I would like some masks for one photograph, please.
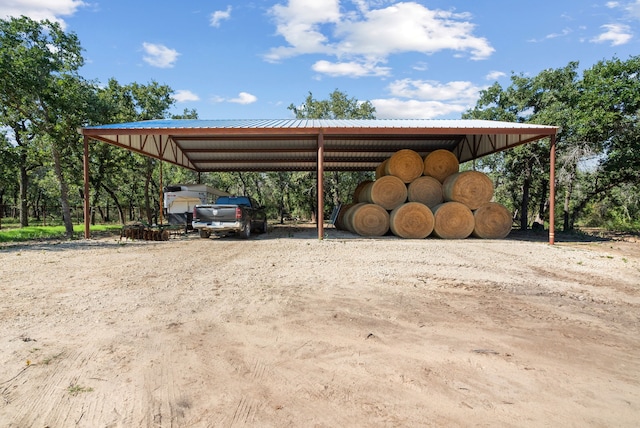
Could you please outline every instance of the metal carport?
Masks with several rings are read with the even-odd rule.
[[[399,119],[377,120],[335,120],[280,119],[276,120],[157,120],[84,127],[79,130],[84,138],[85,238],[89,238],[89,140],[97,140],[199,172],[256,171],[317,171],[318,214],[323,212],[323,171],[373,171],[383,161],[400,149],[411,149],[424,156],[435,149],[447,149],[454,153],[461,163],[524,144],[546,138],[550,138],[550,216],[549,243],[554,244],[555,158],[555,146],[558,127],[539,125],[480,120],[405,120]],[[323,221],[319,215],[318,238],[324,238]]]

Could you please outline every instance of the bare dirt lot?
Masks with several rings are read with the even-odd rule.
[[[0,427],[305,427],[492,426],[635,427],[640,419],[640,243],[627,240],[563,240],[550,247],[543,238],[513,234],[505,240],[404,240],[392,237],[369,239],[329,229],[321,242],[312,228],[279,228],[247,240],[174,236],[167,242],[123,241],[111,237],[69,242],[32,243],[0,246]]]

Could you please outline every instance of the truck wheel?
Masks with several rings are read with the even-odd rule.
[[[240,237],[244,239],[248,239],[251,235],[251,227],[250,223],[246,224],[245,224],[240,234]]]
[[[202,229],[199,229],[199,234],[200,238],[201,238],[205,239],[210,237],[210,232],[207,231]]]

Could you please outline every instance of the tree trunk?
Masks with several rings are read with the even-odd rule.
[[[98,206],[98,203],[100,198],[100,194],[101,182],[100,182],[96,184],[98,185],[94,185],[95,189],[92,199],[91,206],[96,207]],[[91,217],[90,221],[92,225],[95,225],[96,215],[96,210],[92,210],[91,213]]]
[[[531,169],[530,165],[527,165],[524,174],[523,193],[521,207],[521,230],[526,231],[528,226],[528,212],[529,198],[531,183]]]
[[[151,224],[153,222],[151,209],[150,194],[150,187],[152,171],[153,170],[152,166],[152,162],[150,159],[146,159],[146,169],[144,191],[144,195],[145,207],[147,223]]]
[[[548,188],[548,180],[543,179],[541,182],[540,196],[539,198],[540,202],[539,209],[539,217],[544,223],[544,219],[548,217],[546,215],[549,205],[549,201],[547,196]]]
[[[321,220],[322,213],[318,213],[317,206],[317,198],[315,190],[316,188],[314,185],[309,192],[309,207],[311,218],[312,223],[319,223]]]
[[[288,185],[291,180],[290,174],[285,172],[278,172],[277,175],[278,179],[279,197],[278,201],[279,207],[280,224],[284,224],[285,197],[287,193]],[[289,213],[290,215],[293,213]]]
[[[259,178],[259,175],[255,174],[257,175],[254,175],[254,183],[256,194],[256,198],[259,202],[260,204],[265,205],[265,202],[263,197],[262,188]]]
[[[117,197],[114,192],[110,189],[103,185],[102,186],[102,187],[105,191],[112,199],[113,200],[115,205],[118,212],[120,222],[124,225],[125,223],[125,216],[124,211],[117,198]]]
[[[340,196],[339,192],[340,186],[340,174],[338,171],[334,171],[330,176],[331,185],[331,189],[332,201],[334,207],[337,207],[340,203]]]
[[[568,185],[565,193],[563,209],[563,231],[568,232],[570,229],[570,202],[572,191],[573,182],[571,181]]]
[[[0,229],[2,229],[2,219],[4,215],[4,194],[5,192],[3,188],[1,191],[0,189]]]
[[[65,226],[65,234],[67,238],[71,238],[73,235],[73,224],[71,217],[68,194],[68,185],[62,171],[60,152],[58,150],[54,142],[52,145],[52,152],[54,160],[54,169],[60,185],[60,200],[63,218],[63,222]]]
[[[242,195],[247,195],[247,185],[244,174],[242,172],[238,172],[237,175],[242,185]]]
[[[26,154],[20,156],[21,157],[20,174],[19,190],[20,208],[20,227],[25,227],[29,226],[28,215],[28,203],[27,199],[28,177],[26,165]]]
[[[159,205],[160,203],[160,199],[156,199],[156,196],[151,196],[152,195],[160,195],[160,191],[159,187],[151,175],[150,187],[151,191],[150,196],[151,210],[153,220],[152,224],[159,224],[159,215],[160,209]]]
[[[563,209],[563,230],[566,232],[573,228],[571,223],[570,208],[570,203],[572,195],[574,185],[575,177],[575,173],[573,172],[569,175],[569,179],[565,193]]]

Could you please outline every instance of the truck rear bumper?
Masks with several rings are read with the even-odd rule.
[[[243,227],[243,222],[218,222],[212,221],[214,222],[201,223],[203,222],[192,222],[193,229],[204,230],[213,233],[222,232],[237,231],[242,231]]]

